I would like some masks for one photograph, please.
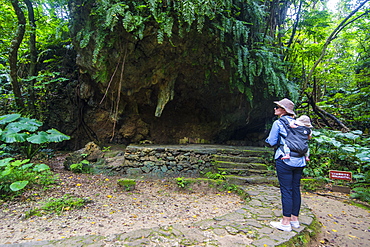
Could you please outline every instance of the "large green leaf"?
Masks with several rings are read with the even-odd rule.
[[[14,168],[8,167],[7,167],[1,172],[1,176],[5,177],[6,176],[12,173],[13,169]]]
[[[370,162],[370,150],[366,150],[361,152],[357,154],[356,153],[356,157],[360,159],[361,161],[366,162]]]
[[[349,132],[350,133],[343,133],[337,134],[345,138],[347,138],[353,140],[354,140],[360,137],[360,135],[357,135],[353,133]]]
[[[37,164],[33,169],[33,171],[40,172],[48,170],[50,170],[50,167],[48,165],[44,164]]]
[[[70,138],[69,136],[62,133],[55,129],[50,129],[46,131],[46,132],[50,134],[49,137],[49,141],[52,142],[60,142],[65,140],[69,140]]]
[[[28,181],[18,181],[16,182],[15,182],[10,185],[10,189],[13,191],[17,191],[22,189],[30,182]]]
[[[15,158],[4,158],[6,159],[1,159],[0,162],[0,167],[6,166]]]
[[[27,141],[31,143],[37,144],[41,144],[50,142],[48,136],[49,136],[48,133],[44,132],[45,131],[41,131],[36,134],[34,134],[27,138]]]
[[[29,162],[31,160],[27,159],[24,159],[26,160],[17,160],[11,163],[12,166],[14,167],[18,167]]]
[[[70,137],[62,133],[55,129],[51,129],[46,131],[41,131],[36,134],[34,134],[27,138],[27,142],[28,141],[35,144],[40,144],[52,142],[59,142],[70,139]]]
[[[0,140],[5,142],[8,143],[22,142],[26,141],[26,139],[28,135],[27,133],[18,133],[13,130],[8,130],[10,131],[3,132],[0,137]]]
[[[356,149],[354,147],[350,146],[346,146],[342,147],[342,150],[349,152],[353,152],[352,153],[356,152]]]
[[[37,130],[42,124],[41,122],[35,119],[24,118],[20,118],[17,122],[13,122],[8,124],[6,128],[7,129],[12,129],[18,132],[24,130],[33,132]]]
[[[20,118],[22,116],[19,114],[10,114],[6,115],[0,116],[0,125],[12,122]]]

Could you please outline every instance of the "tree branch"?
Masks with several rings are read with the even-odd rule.
[[[326,50],[329,45],[333,39],[335,39],[339,32],[346,26],[351,23],[358,18],[355,18],[354,20],[347,22],[350,18],[360,10],[369,0],[366,0],[362,3],[345,18],[333,31],[326,40],[326,41],[322,49],[321,54],[320,56],[311,69],[306,79],[303,89],[303,92],[307,87],[309,82],[315,70],[318,65],[322,60],[326,53]],[[363,16],[363,14],[359,16],[359,17]]]
[[[316,105],[312,96],[310,96],[306,93],[309,103],[312,107],[314,112],[324,121],[325,125],[331,128],[333,128],[333,127],[327,119],[326,116],[330,118],[346,132],[350,131],[350,129],[345,125],[337,118],[334,115],[327,112]]]

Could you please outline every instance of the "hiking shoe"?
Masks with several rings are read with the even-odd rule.
[[[295,228],[299,228],[300,226],[300,225],[299,221],[290,221],[290,225]]]
[[[280,222],[282,221],[278,222],[270,222],[270,225],[280,230],[289,232],[292,231],[292,228],[290,224],[288,225],[284,225]]]

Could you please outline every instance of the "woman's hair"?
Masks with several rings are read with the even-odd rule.
[[[289,116],[293,118],[295,118],[295,114],[291,114],[286,112],[287,113],[282,116]]]

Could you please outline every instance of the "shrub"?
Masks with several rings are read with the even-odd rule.
[[[304,176],[327,179],[329,170],[336,170],[351,171],[353,174],[354,182],[352,186],[355,193],[351,196],[367,202],[370,197],[370,191],[369,187],[370,183],[370,139],[358,130],[345,133],[338,131],[327,130],[323,129],[318,131],[313,131],[313,138],[310,144],[310,161],[304,171]]]
[[[75,164],[71,164],[70,166],[70,170],[75,173],[90,173],[92,172],[92,168],[88,160],[83,160],[80,162]]]
[[[50,171],[50,168],[44,164],[36,164],[30,163],[30,159],[39,152],[40,148],[45,147],[52,142],[59,142],[70,139],[70,137],[54,129],[50,129],[45,131],[37,131],[43,125],[39,120],[22,117],[20,114],[10,114],[6,115],[0,116],[0,155],[4,158],[0,160],[0,187],[1,197],[5,198],[11,195],[16,195],[22,191],[27,186],[32,186],[37,184],[42,185],[47,185],[54,182],[55,178]],[[19,151],[28,159],[14,159],[15,151]],[[8,158],[3,157],[13,156]]]
[[[37,164],[29,163],[29,159],[23,160],[15,160],[11,158],[0,159],[0,194],[3,199],[8,197],[13,194],[13,195],[17,195],[21,191],[28,185],[32,186],[36,184],[45,186],[55,182],[56,179],[50,171],[49,165],[41,164]]]
[[[20,114],[10,114],[6,115],[0,116],[0,142],[13,145],[15,148],[19,148],[22,154],[26,156],[26,158],[30,159],[38,152],[40,148],[45,147],[52,142],[61,142],[65,140],[69,140],[71,138],[55,129],[51,129],[44,131],[37,131],[43,125],[39,120],[22,117]]]

